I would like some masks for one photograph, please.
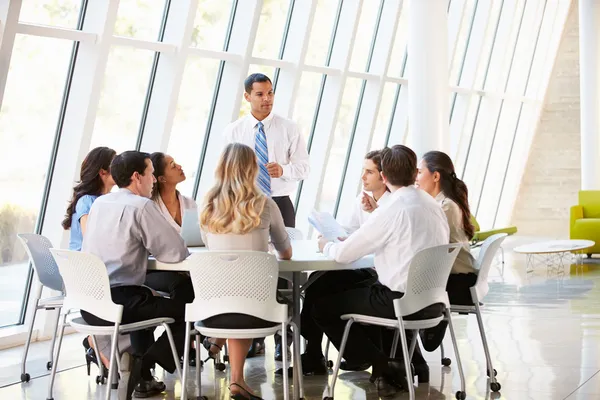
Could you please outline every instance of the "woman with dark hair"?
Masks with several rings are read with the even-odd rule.
[[[109,192],[115,184],[110,172],[110,165],[117,152],[107,147],[97,147],[90,151],[82,163],[80,173],[80,180],[74,188],[72,198],[68,206],[62,225],[65,230],[71,230],[70,235],[69,250],[80,251],[86,226],[87,216],[94,201],[100,196]]]
[[[116,154],[114,150],[107,147],[96,147],[90,151],[81,164],[80,180],[73,189],[73,196],[67,208],[65,218],[62,223],[63,228],[70,231],[69,249],[75,251],[81,251],[82,243],[86,228],[87,218],[93,203],[100,196],[110,192],[115,183],[110,172],[110,165]],[[92,362],[98,365],[98,361],[89,336],[83,339],[88,373]],[[105,377],[107,374],[109,360],[102,352],[110,348],[110,341],[103,337],[98,340],[100,350],[99,353],[102,361],[105,366]],[[122,350],[128,347],[128,343],[119,343]],[[123,340],[128,342],[128,337]]]
[[[174,161],[174,158],[161,152],[156,152],[151,154],[150,158],[154,167],[154,174],[156,181],[152,193],[152,198],[159,206],[163,214],[169,223],[180,233],[184,211],[188,209],[197,209],[197,205],[194,200],[181,194],[176,188],[177,185],[185,180],[186,176],[181,166]]]
[[[470,221],[471,215],[468,202],[468,191],[464,182],[456,176],[454,166],[449,156],[443,152],[431,151],[424,155],[419,166],[416,182],[417,186],[435,198],[445,212],[450,230],[450,243],[461,243],[462,247],[453,266],[447,287],[450,303],[457,305],[472,305],[470,289],[476,282],[477,276],[476,271],[473,266],[475,261],[470,252],[469,244],[474,232],[474,228]]]

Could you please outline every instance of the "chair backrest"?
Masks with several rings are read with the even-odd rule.
[[[296,228],[286,227],[286,230],[291,241],[292,240],[303,240],[304,238],[303,232]]]
[[[600,218],[600,191],[596,190],[583,190],[579,192],[579,203],[583,208],[583,212],[584,218]]]
[[[481,247],[478,257],[475,262],[475,267],[478,271],[478,276],[476,285],[471,288],[472,297],[474,295],[473,301],[478,301],[482,300],[489,290],[488,281],[488,276],[495,255],[504,240],[508,235],[505,233],[500,233],[491,236],[486,239],[481,246]]]
[[[63,308],[63,313],[67,313],[73,309],[82,309],[104,320],[115,323],[121,321],[123,306],[115,304],[112,300],[109,279],[105,264],[96,255],[77,251],[50,249],[55,259],[65,284],[65,298]]]
[[[397,317],[410,315],[427,307],[434,304],[441,303],[449,308],[449,301],[446,289],[447,284],[450,273],[461,246],[458,242],[453,244],[442,245],[424,249],[416,253],[413,257],[410,264],[407,281],[406,291],[403,297],[398,299],[394,300],[394,308]]]
[[[212,316],[230,313],[239,313],[254,316],[267,321],[281,323],[287,320],[287,306],[276,302],[277,283],[279,267],[276,257],[270,253],[251,251],[209,251],[192,254],[185,262],[189,270],[195,295],[194,302],[186,305],[186,320],[191,322],[203,320]]]
[[[23,244],[29,257],[37,276],[42,285],[51,289],[63,292],[64,288],[63,280],[60,273],[57,265],[50,251],[53,246],[49,239],[41,235],[30,233],[17,234]]]

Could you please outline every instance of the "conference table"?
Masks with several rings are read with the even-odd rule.
[[[373,256],[367,256],[348,264],[342,264],[327,258],[318,250],[318,243],[314,240],[291,240],[293,253],[292,260],[279,260],[279,276],[292,282],[292,321],[297,328],[294,332],[294,351],[296,355],[294,359],[294,368],[299,368],[299,376],[302,376],[301,362],[298,362],[300,353],[300,327],[301,293],[313,283],[320,276],[327,271],[372,268],[374,265]],[[185,263],[170,264],[161,262],[149,257],[148,270],[179,271],[185,271]],[[301,398],[305,395],[300,392],[299,382],[294,381],[294,398]],[[209,251],[207,247],[189,247],[190,253],[204,252]]]

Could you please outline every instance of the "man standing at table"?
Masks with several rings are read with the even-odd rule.
[[[250,114],[228,125],[225,129],[225,139],[227,143],[239,142],[254,148],[260,168],[258,180],[258,185],[265,194],[273,199],[281,211],[286,227],[295,227],[295,211],[290,196],[295,190],[298,182],[305,179],[309,172],[309,158],[304,139],[296,123],[288,119],[273,113],[274,93],[271,80],[265,75],[260,73],[255,73],[247,77],[244,83],[245,88],[244,99],[250,103],[251,109]]]
[[[265,74],[255,73],[247,77],[244,83],[245,92],[244,97],[251,107],[251,113],[226,126],[224,135],[226,143],[238,142],[247,145],[255,150],[259,167],[258,186],[266,195],[272,198],[277,205],[282,215],[286,227],[295,227],[295,211],[290,196],[295,190],[298,182],[307,178],[310,169],[309,158],[304,139],[297,124],[288,119],[273,113],[274,93],[271,80]],[[265,347],[262,340],[256,340],[247,356],[252,356]],[[276,334],[275,360],[281,361],[281,338]],[[286,288],[287,282],[280,282],[279,288]]]

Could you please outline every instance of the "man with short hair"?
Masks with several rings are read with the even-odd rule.
[[[190,255],[182,238],[163,216],[157,204],[150,199],[154,182],[153,167],[149,154],[136,151],[127,151],[115,157],[110,166],[111,175],[120,190],[102,196],[95,201],[90,211],[82,251],[97,255],[107,267],[113,301],[124,306],[122,318],[122,324],[163,317],[173,318],[175,322],[170,326],[178,353],[182,355],[185,336],[185,302],[178,298],[172,299],[155,296],[149,288],[143,286],[146,276],[148,258],[151,253],[159,261],[170,263],[181,262]],[[176,370],[166,332],[154,343],[152,331],[146,330],[131,333],[132,346],[135,352],[127,387],[127,400],[135,389],[135,397],[149,397],[164,391],[165,385],[154,378],[149,370],[156,362],[171,374]],[[82,315],[86,322],[95,325],[113,325],[83,310]]]
[[[274,93],[273,86],[270,78],[261,73],[253,73],[247,77],[244,83],[244,97],[251,107],[250,114],[231,123],[225,128],[224,137],[226,143],[241,143],[255,149],[259,170],[257,185],[266,195],[272,198],[277,205],[281,213],[286,227],[295,227],[295,211],[290,196],[296,190],[298,182],[307,178],[310,169],[309,162],[309,157],[304,139],[297,124],[288,119],[273,113]],[[247,355],[251,357],[258,351],[264,351],[264,340],[256,339]],[[276,334],[275,361],[282,361],[281,338]],[[280,279],[278,288],[286,288],[288,283]]]
[[[386,205],[375,210],[366,223],[342,242],[335,243],[321,237],[318,248],[329,258],[341,263],[350,263],[370,254],[374,254],[374,263],[380,281],[368,287],[358,288],[319,299],[313,306],[313,315],[317,324],[339,350],[346,322],[340,319],[342,315],[355,313],[377,317],[395,319],[393,300],[402,296],[406,289],[409,267],[413,256],[422,249],[449,243],[449,230],[445,214],[435,200],[413,186],[417,172],[417,159],[413,150],[401,145],[397,145],[381,151],[382,167],[381,175],[391,193]],[[372,377],[376,384],[380,397],[393,395],[402,387],[406,388],[404,363],[389,359],[381,344],[381,331],[378,327],[355,325],[349,335],[344,354],[347,361],[354,364],[367,363],[373,366]],[[417,374],[428,380],[428,369],[417,344],[413,358]],[[441,315],[441,307],[425,311],[429,314]]]

